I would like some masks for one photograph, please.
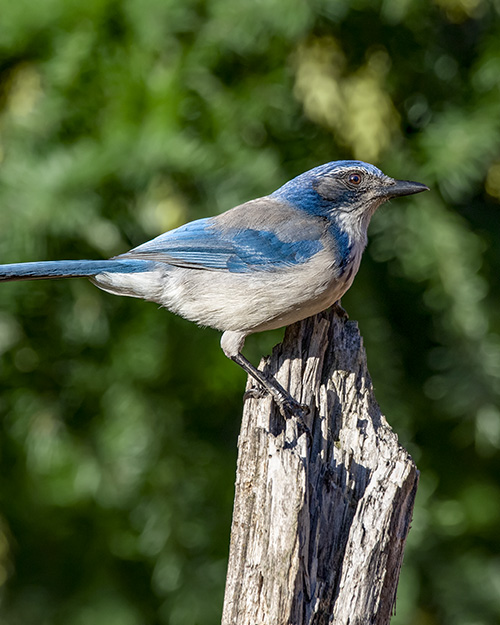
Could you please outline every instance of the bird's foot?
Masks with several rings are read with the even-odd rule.
[[[289,395],[279,400],[276,397],[275,400],[283,417],[287,420],[293,418],[297,424],[298,436],[305,434],[310,442],[312,441],[312,434],[306,422],[306,418],[310,413],[310,409],[307,405],[301,404],[294,399]]]
[[[281,412],[285,418],[297,417],[298,418],[304,418],[310,413],[310,409],[307,405],[301,404],[294,399],[291,395],[287,394],[288,395],[279,398],[275,396],[274,398],[279,407]]]
[[[310,408],[306,405],[299,403],[290,395],[283,390],[278,394],[269,390],[269,389],[259,385],[251,388],[246,391],[244,395],[244,399],[261,399],[269,395],[273,398],[281,414],[286,420],[295,418],[300,434],[305,433],[311,438],[310,431],[305,421],[310,412]]]
[[[244,395],[245,399],[250,398],[262,398],[269,392],[278,406],[281,414],[286,419],[295,418],[301,431],[310,434],[309,429],[305,423],[305,419],[310,411],[309,406],[301,404],[297,401],[272,377],[257,369],[240,353],[231,358],[245,369],[257,382],[258,386],[247,390]]]
[[[268,391],[264,388],[261,386],[255,386],[245,391],[244,396],[244,400],[249,399],[261,399],[268,395]]]

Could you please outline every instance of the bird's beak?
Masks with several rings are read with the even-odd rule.
[[[417,182],[401,180],[395,180],[385,187],[382,192],[383,196],[387,199],[414,194],[429,190],[427,186],[421,183]]]

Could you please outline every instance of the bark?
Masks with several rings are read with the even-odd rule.
[[[396,590],[418,482],[418,472],[412,459],[398,441],[376,402],[357,323],[348,320],[340,307],[336,308],[288,327],[283,342],[261,366],[311,410],[306,420],[310,435],[304,432],[294,418],[285,421],[268,396],[246,399],[239,441],[239,452],[229,560],[222,625],[388,624],[395,605]],[[249,380],[247,389],[253,388],[254,382]]]

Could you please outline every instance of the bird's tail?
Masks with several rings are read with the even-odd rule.
[[[66,278],[86,277],[90,278],[102,273],[116,273],[125,274],[151,271],[156,264],[152,261],[136,259],[113,259],[107,260],[45,261],[0,265],[0,281],[11,281]]]

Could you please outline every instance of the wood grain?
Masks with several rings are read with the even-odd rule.
[[[260,364],[298,399],[311,408],[306,421],[311,434],[304,433],[293,418],[285,421],[269,397],[246,399],[241,427],[229,561],[222,621],[223,625],[387,624],[393,612],[404,547],[410,524],[418,478],[416,466],[389,426],[376,401],[357,324],[349,320],[340,307],[331,310],[288,327],[283,343],[275,348],[271,357]],[[253,388],[254,382],[250,378],[247,389]]]

